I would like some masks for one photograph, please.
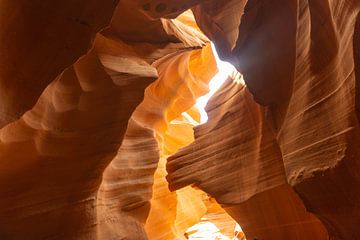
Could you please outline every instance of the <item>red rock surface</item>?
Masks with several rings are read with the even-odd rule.
[[[129,0],[19,1],[1,0],[0,8],[0,239],[184,239],[184,231],[207,215],[227,236],[235,224],[227,214],[240,224],[248,239],[328,239],[355,240],[360,238],[359,92],[360,66],[360,2],[356,0],[228,0]],[[243,74],[246,86],[235,83],[231,77],[211,99],[207,107],[209,122],[194,128],[200,120],[199,110],[194,106],[196,99],[209,91],[208,84],[218,70],[209,41],[214,43],[221,58],[230,62]],[[221,206],[204,201],[206,194],[211,195]]]
[[[170,183],[170,189],[176,189],[185,185],[190,184],[197,186],[215,198],[239,223],[249,239],[284,239],[288,238],[295,239],[305,239],[313,237],[317,239],[327,239],[327,234],[320,221],[306,211],[301,201],[286,180],[282,156],[273,131],[266,120],[266,109],[255,103],[247,88],[229,78],[224,85],[209,102],[207,108],[209,119],[207,123],[195,128],[195,141],[187,147],[182,149],[168,159],[167,169],[169,173],[168,179]],[[193,172],[189,169],[198,169]]]

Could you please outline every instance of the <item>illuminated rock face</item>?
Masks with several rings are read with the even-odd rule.
[[[358,32],[360,3],[356,1],[325,1],[249,1],[243,10],[239,5],[238,13],[244,12],[239,29],[239,36],[232,51],[224,47],[220,51],[222,56],[233,61],[239,71],[243,73],[245,81],[255,100],[266,106],[266,120],[273,130],[281,155],[285,172],[286,180],[298,195],[306,208],[322,221],[331,237],[335,239],[360,239],[360,231],[356,226],[359,221],[359,188],[358,139],[359,131],[357,107],[358,55]],[[197,17],[202,18],[202,11],[212,14],[205,6],[199,6]],[[232,44],[228,39],[220,37],[223,46]],[[200,182],[200,186],[209,185],[210,181]],[[212,29],[207,29],[205,23],[206,32],[215,33]],[[262,195],[256,194],[253,199],[257,199]],[[186,183],[187,177],[180,182]],[[218,21],[214,13],[214,22]],[[186,158],[179,153],[179,158]],[[169,171],[172,164],[169,161]],[[170,180],[175,175],[170,174]],[[262,167],[265,163],[257,167]]]
[[[202,216],[218,216],[225,222],[229,221],[224,210],[240,224],[248,239],[360,239],[360,184],[359,143],[360,13],[360,2],[356,0],[286,0],[226,0],[158,0],[26,1],[1,0],[0,8],[0,239],[183,239],[186,229],[199,222]],[[231,76],[207,104],[208,122],[193,128],[200,120],[200,112],[194,105],[197,98],[207,93],[210,80],[219,71],[209,41],[214,43],[221,58],[231,62],[244,77],[246,85],[236,83]],[[223,209],[204,200],[206,193],[215,199]],[[220,227],[223,234],[231,232],[228,227]],[[223,224],[214,217],[217,227]]]
[[[249,239],[305,239],[309,238],[320,239],[328,239],[326,231],[318,219],[307,212],[301,201],[287,182],[281,152],[273,131],[266,120],[266,109],[257,104],[253,99],[247,88],[229,78],[224,85],[208,103],[207,110],[209,118],[208,123],[195,128],[195,141],[168,159],[167,167],[169,174],[170,189],[176,189],[188,184],[194,184],[215,198],[241,226]],[[192,168],[196,171],[188,171]]]

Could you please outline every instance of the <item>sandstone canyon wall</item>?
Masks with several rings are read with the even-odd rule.
[[[160,239],[185,239],[184,231],[205,217],[217,225],[221,232],[229,236],[237,221],[248,239],[266,240],[297,239],[319,239],[360,240],[360,158],[359,93],[360,69],[360,2],[356,0],[175,0],[31,1],[0,0],[0,239]],[[210,40],[214,44],[221,59],[231,62],[244,77],[245,85],[238,80],[239,73],[230,75],[207,104],[208,122],[200,125],[200,110],[195,105],[196,99],[209,92],[209,82],[220,70]]]

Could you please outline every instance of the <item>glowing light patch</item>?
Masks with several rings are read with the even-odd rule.
[[[209,83],[209,87],[210,91],[209,93],[197,99],[196,104],[200,112],[201,116],[200,124],[206,123],[208,119],[207,112],[206,114],[205,108],[209,100],[213,95],[222,85],[229,76],[233,75],[235,80],[234,81],[240,84],[244,84],[244,82],[240,73],[238,73],[234,66],[227,62],[220,60],[220,59],[216,50],[215,45],[211,44],[212,48],[217,64],[218,68],[218,72]]]
[[[222,234],[215,224],[209,222],[207,218],[202,218],[200,222],[187,229],[186,234],[185,234],[187,239],[192,240],[245,240],[245,237],[241,228],[239,224],[236,224],[234,231],[234,235],[231,238]]]
[[[220,231],[216,226],[216,225],[210,222],[200,222],[187,230],[188,238],[190,240],[205,240],[203,239],[210,240],[232,240],[228,237],[223,235]]]
[[[215,227],[217,226],[211,222],[209,222],[207,218],[203,217],[199,223],[187,229],[185,235],[186,239],[193,240],[246,240],[245,236],[239,224],[236,224],[235,227],[233,236],[229,237],[224,235],[220,232],[219,228]]]

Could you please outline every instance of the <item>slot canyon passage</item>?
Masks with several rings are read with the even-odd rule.
[[[266,240],[360,240],[360,0],[53,0],[0,0],[0,240],[54,239],[109,240],[179,240],[183,239]]]

